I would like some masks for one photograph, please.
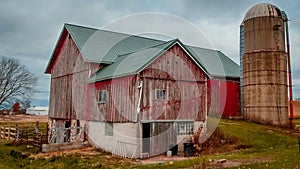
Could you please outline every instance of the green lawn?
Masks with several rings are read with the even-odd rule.
[[[296,118],[298,119],[294,119],[294,124],[299,125],[300,125],[300,118]]]
[[[220,126],[225,134],[235,136],[241,139],[244,143],[250,147],[249,149],[239,152],[240,153],[227,154],[221,157],[229,159],[239,158],[243,158],[247,159],[252,158],[268,158],[272,161],[265,163],[260,163],[248,165],[240,168],[281,168],[279,169],[285,168],[289,169],[294,168],[300,168],[300,155],[299,151],[298,138],[296,138],[300,136],[300,133],[287,129],[282,129],[256,124],[239,121],[222,120]]]
[[[97,168],[121,168],[128,167],[130,163],[125,160],[114,157],[107,158],[108,154],[105,152],[100,151],[96,151],[94,155],[87,156],[83,156],[79,154],[68,155],[64,156],[55,156],[48,158],[33,158],[29,157],[25,158],[13,156],[11,152],[14,150],[18,152],[24,152],[28,154],[35,154],[32,151],[33,148],[28,149],[26,146],[18,146],[18,147],[10,145],[10,141],[6,141],[0,140],[0,169],[6,169],[31,168],[58,169],[64,169],[68,168],[72,169]]]
[[[272,168],[285,169],[300,168],[300,158],[297,134],[300,137],[300,133],[291,130],[272,127],[241,121],[226,120],[222,119],[219,126],[227,137],[232,136],[238,139],[248,148],[242,150],[215,155],[206,156],[201,158],[197,158],[183,161],[177,161],[172,164],[167,163],[147,165],[138,165],[129,160],[126,160],[111,156],[110,154],[102,151],[95,151],[93,155],[84,155],[77,154],[61,156],[57,156],[48,158],[26,158],[16,157],[12,154],[12,150],[29,154],[33,154],[37,152],[32,148],[27,148],[26,145],[22,146],[12,146],[10,141],[0,140],[0,168],[41,168],[42,165],[45,168],[74,168],[78,169],[83,168],[159,168],[185,168],[195,166],[199,167],[203,161],[208,161],[208,159],[219,159],[224,158],[228,160],[262,159],[266,162],[259,162],[237,167],[238,168]]]
[[[9,127],[7,126],[13,127],[13,128],[17,126],[18,128],[24,132],[27,132],[28,136],[33,136],[34,130],[35,132],[35,127],[36,123],[34,122],[26,122],[28,123],[20,122],[0,122],[0,126],[2,126]],[[47,124],[46,122],[41,123],[40,121],[39,126],[39,131],[43,133],[44,136],[46,134],[46,130]]]

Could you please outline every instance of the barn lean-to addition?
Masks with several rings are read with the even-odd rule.
[[[179,39],[165,41],[108,31],[67,24],[65,24],[45,72],[51,75],[51,84],[49,114],[49,144],[56,144],[68,142],[75,142],[88,140],[90,144],[121,156],[140,158],[145,154],[151,156],[163,153],[172,145],[179,145],[187,139],[200,127],[205,127],[208,114],[221,114],[225,116],[238,115],[239,109],[239,66],[219,51],[184,45]]]

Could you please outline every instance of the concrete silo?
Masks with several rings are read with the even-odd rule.
[[[280,126],[289,126],[288,105],[287,80],[287,56],[285,44],[285,21],[287,21],[285,13],[275,6],[267,3],[262,4],[258,4],[249,9],[245,16],[242,24],[244,37],[243,42],[242,67],[243,72],[242,76],[243,88],[243,112],[245,119],[265,124],[268,124]]]

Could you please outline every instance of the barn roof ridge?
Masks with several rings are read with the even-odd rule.
[[[162,45],[166,44],[172,41],[179,40],[177,39],[173,39],[168,41],[163,41],[163,42],[159,44],[155,44],[155,45],[143,48],[130,52],[122,54],[119,54],[118,57],[119,57],[130,54],[141,51],[142,50],[150,49],[151,48],[158,47]]]
[[[167,41],[156,39],[150,37],[142,36],[137,35],[123,32],[119,32],[105,29],[101,29],[90,27],[85,26],[81,25],[79,25],[68,23],[63,24],[66,25],[82,28],[89,29],[96,31],[100,31],[112,33],[117,34],[129,36],[139,37],[140,38],[152,40],[156,41],[167,42]]]
[[[166,51],[172,47],[177,44],[182,47],[184,51],[186,51],[188,55],[203,72],[210,78],[211,78],[210,74],[208,72],[201,61],[193,56],[193,55],[187,47],[178,39],[172,39],[172,40],[144,49],[134,52],[126,54],[119,56],[115,63],[114,63],[103,68],[98,71],[90,78],[89,83],[122,77],[137,74],[149,65]]]
[[[78,48],[84,57],[85,61],[97,63],[112,63],[120,53],[121,54],[131,52],[139,49],[155,45],[155,44],[159,44],[165,41],[134,35],[99,29],[90,29],[86,27],[83,27],[75,25],[65,24],[66,29],[67,29]],[[101,46],[101,48],[98,47]]]
[[[83,57],[84,60],[88,62],[101,63],[112,65],[116,62],[120,61],[121,56],[126,55],[135,55],[140,52],[149,52],[151,48],[153,53],[158,52],[152,49],[161,46],[167,44],[171,41],[176,41],[180,42],[186,51],[190,53],[192,58],[201,65],[204,70],[208,72],[208,74],[214,76],[239,77],[240,74],[238,65],[224,54],[222,52],[215,49],[209,49],[196,46],[186,45],[182,43],[179,39],[174,39],[169,41],[165,41],[141,36],[127,34],[123,33],[104,30],[66,23],[65,22],[63,29],[68,32],[78,48]],[[219,66],[215,66],[215,61],[220,62]],[[45,70],[49,72],[49,67]],[[50,60],[52,61],[53,53]]]
[[[91,83],[98,81],[100,81],[117,78],[132,75],[137,74],[139,70],[144,68],[147,64],[156,58],[168,48],[174,44],[174,43],[178,40],[174,39],[148,48],[130,53],[124,54],[118,57],[115,62],[99,70],[94,74],[91,76],[88,82]]]

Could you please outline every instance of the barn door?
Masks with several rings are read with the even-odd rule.
[[[71,127],[71,121],[65,121],[65,130],[64,137],[65,135],[64,139],[64,142],[69,142],[70,141]]]
[[[142,152],[145,153],[150,153],[150,128],[151,124],[150,126],[151,123],[143,123],[142,126]]]
[[[150,154],[152,156],[158,155],[164,153],[168,150],[169,150],[169,146],[172,144],[176,144],[177,140],[176,129],[174,125],[174,122],[159,122],[157,123],[152,123],[150,131],[151,131],[150,146],[151,149]]]

